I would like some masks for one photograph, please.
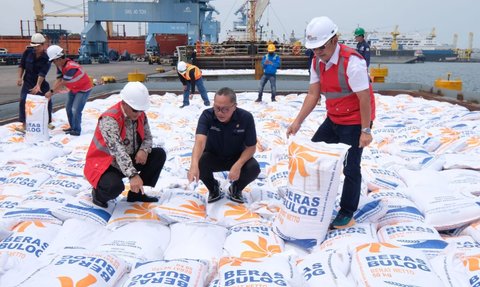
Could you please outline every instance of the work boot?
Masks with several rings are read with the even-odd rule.
[[[214,188],[213,191],[209,191],[208,199],[208,203],[213,203],[221,199],[222,197],[222,193],[221,193],[218,181],[215,180]]]
[[[238,189],[235,183],[232,183],[229,188],[229,191],[230,199],[235,202],[240,204],[244,203],[244,200],[242,195],[242,191],[238,190]]]
[[[259,97],[254,101],[257,102],[262,102],[262,98],[260,97]]]
[[[276,98],[274,97],[272,97],[271,100],[272,102],[276,102]]]
[[[150,196],[147,195],[141,192],[141,191],[137,193],[130,191],[129,190],[127,197],[127,202],[158,202],[158,198]]]
[[[103,208],[108,208],[108,204],[107,202],[103,202],[98,199],[97,194],[98,191],[94,188],[92,188],[92,202],[96,205]]]
[[[184,105],[180,106],[180,108],[183,108],[190,105],[188,104],[182,104]]]
[[[72,131],[72,129],[70,126],[69,128],[63,129],[62,130],[62,131],[67,133],[68,132]]]
[[[336,217],[332,222],[329,227],[331,229],[342,229],[350,227],[354,225],[355,224],[355,220],[350,216],[345,215],[341,213],[338,213]]]

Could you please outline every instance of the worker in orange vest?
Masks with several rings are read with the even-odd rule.
[[[177,65],[177,70],[178,76],[183,85],[184,94],[183,95],[183,105],[179,108],[183,108],[189,105],[190,93],[193,94],[195,93],[195,86],[197,86],[200,93],[205,106],[209,106],[210,103],[207,92],[204,85],[201,70],[197,66],[181,61]]]

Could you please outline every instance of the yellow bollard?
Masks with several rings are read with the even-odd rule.
[[[385,77],[389,76],[388,75],[388,68],[386,67],[380,67],[380,63],[378,66],[379,67],[371,67],[370,70],[370,75],[372,82],[383,83],[385,82]]]
[[[146,74],[144,73],[139,73],[138,70],[135,70],[135,72],[131,73],[128,74],[128,82],[145,82],[146,78]]]
[[[446,80],[441,78],[436,79],[434,83],[434,87],[439,88],[441,88],[451,90],[461,91],[463,83],[461,79],[450,80],[451,74],[452,73],[448,73],[447,75],[447,79]]]

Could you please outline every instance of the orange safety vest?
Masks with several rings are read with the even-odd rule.
[[[187,68],[185,72],[180,74],[182,75],[182,77],[189,81],[191,80],[190,75],[190,71],[193,69],[195,69],[195,80],[201,79],[202,75],[201,71],[197,66],[190,64],[187,63]]]
[[[84,173],[85,177],[93,187],[97,187],[98,182],[103,174],[109,167],[115,156],[110,154],[108,148],[99,128],[98,123],[86,156],[86,161],[84,169]],[[106,116],[110,116],[116,120],[120,129],[120,137],[122,141],[126,138],[126,129],[124,124],[125,120],[125,116],[121,108],[121,102],[120,102],[111,107],[100,116],[99,120]],[[142,140],[143,141],[145,135],[144,130],[145,114],[143,111],[138,119],[137,126],[137,132]]]
[[[92,84],[88,75],[79,64],[74,61],[70,59],[66,59],[68,60],[62,68],[62,71],[64,83],[67,88],[74,93],[80,92],[85,92],[92,89]],[[68,78],[65,76],[70,69],[77,69],[77,71],[72,78]]]
[[[315,57],[313,60],[314,69],[319,77],[321,85],[321,92],[326,98],[327,115],[335,124],[352,125],[361,124],[361,119],[359,101],[357,95],[353,92],[348,83],[347,69],[348,65],[349,57],[353,55],[358,57],[363,58],[357,51],[340,43],[340,53],[338,63],[325,71],[325,64]],[[375,117],[375,100],[371,83],[369,85],[371,112],[371,122]]]

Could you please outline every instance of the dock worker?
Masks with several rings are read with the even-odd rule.
[[[114,199],[120,195],[125,188],[122,178],[128,178],[130,186],[127,196],[127,202],[157,202],[158,198],[145,194],[143,186],[155,186],[166,159],[166,152],[161,148],[152,146],[152,135],[145,111],[150,107],[149,93],[146,87],[140,82],[128,82],[120,92],[121,101],[112,106],[100,116],[99,120],[86,156],[86,163],[84,169],[84,175],[93,187],[92,192],[92,201],[96,205],[104,208],[108,208],[108,201]]]
[[[57,45],[52,45],[48,47],[47,52],[50,62],[54,63],[57,68],[57,78],[51,90],[46,95],[49,99],[57,92],[64,87],[65,87],[69,90],[66,101],[65,107],[69,124],[69,128],[63,129],[64,132],[73,136],[79,136],[81,132],[82,113],[93,86],[91,81],[88,75],[82,66],[76,62],[66,57],[63,48]]]
[[[23,53],[21,59],[18,69],[18,76],[17,85],[21,87],[19,107],[19,120],[22,124],[22,127],[15,129],[18,131],[23,133],[25,132],[26,118],[25,107],[27,95],[28,94],[40,95],[45,96],[50,89],[50,85],[45,79],[49,71],[51,65],[47,56],[45,44],[46,39],[41,33],[36,33],[31,36],[30,44]],[[48,111],[49,121],[48,128],[53,130],[54,126],[51,124],[52,120],[52,101],[48,101]]]
[[[355,40],[357,43],[356,49],[359,54],[362,55],[366,62],[368,69],[370,62],[370,46],[366,40],[365,39],[365,31],[363,28],[359,27],[357,28],[356,28],[354,32]]]
[[[280,66],[281,60],[279,56],[275,53],[276,49],[275,44],[269,44],[267,47],[268,54],[264,55],[262,59],[262,65],[264,72],[262,77],[260,80],[260,84],[259,89],[258,96],[255,102],[262,102],[263,91],[265,85],[269,80],[271,88],[271,101],[274,102],[276,101],[276,76],[277,70]]]
[[[244,203],[242,191],[248,184],[255,180],[260,172],[260,166],[253,156],[256,150],[256,132],[254,119],[252,113],[237,107],[236,93],[232,89],[224,87],[217,91],[214,97],[213,107],[204,110],[199,119],[196,131],[194,147],[192,151],[191,164],[187,177],[190,182],[201,180],[206,186],[209,191],[208,203],[212,203],[222,198],[219,182],[214,179],[213,172],[229,171],[228,178],[231,182],[228,192],[231,200],[238,203]]]
[[[312,142],[341,143],[350,145],[344,164],[343,172],[345,176],[341,198],[339,213],[330,225],[331,228],[344,228],[354,224],[353,213],[357,210],[358,206],[362,180],[360,163],[363,149],[371,143],[372,139],[371,131],[372,123],[375,117],[375,101],[372,87],[369,81],[366,62],[360,54],[355,50],[339,43],[337,33],[338,27],[329,17],[318,17],[311,20],[306,29],[306,48],[313,49],[315,54],[312,64],[308,93],[298,114],[295,119],[287,129],[287,136],[296,134],[305,118],[313,111],[320,99],[321,94],[325,95],[326,101],[327,116],[312,138]]]
[[[210,102],[208,98],[208,95],[206,90],[204,84],[201,71],[198,67],[192,64],[187,63],[183,61],[179,61],[177,65],[177,73],[179,78],[183,85],[183,104],[179,108],[183,108],[189,105],[190,93],[193,95],[195,92],[195,86],[197,86],[205,106],[209,106]]]

